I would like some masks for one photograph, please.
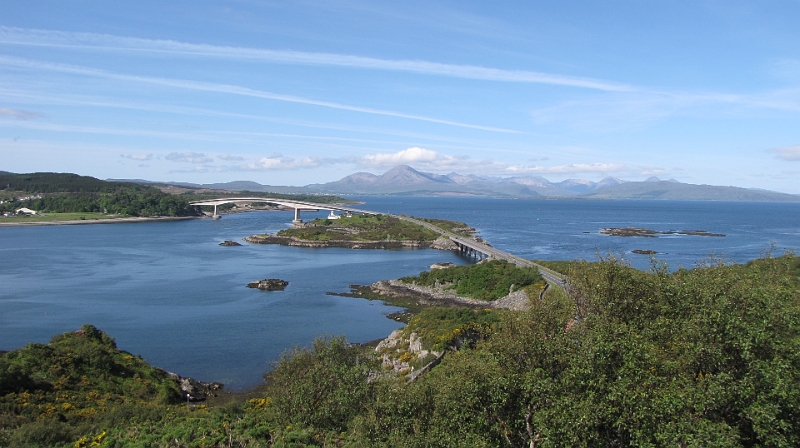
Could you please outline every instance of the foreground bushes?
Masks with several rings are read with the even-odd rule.
[[[391,447],[585,446],[798,446],[800,437],[800,259],[789,256],[738,266],[710,265],[689,271],[641,273],[615,261],[574,264],[570,295],[548,295],[545,301],[535,300],[529,313],[472,314],[484,330],[476,344],[448,354],[440,365],[410,384],[395,376],[381,374],[374,359],[342,338],[318,339],[311,348],[288,352],[269,375],[264,391],[246,401],[212,408],[175,406],[156,380],[144,390],[122,370],[135,368],[105,338],[69,334],[45,347],[31,346],[28,356],[13,352],[0,359],[2,401],[0,445],[64,445],[77,443],[113,446],[378,446]],[[105,406],[117,417],[81,419],[59,408],[54,389],[65,373],[69,379],[60,390],[76,396],[100,387],[104,394],[131,394],[123,400],[108,399]],[[436,311],[427,318],[441,327],[463,325],[468,313]],[[41,397],[43,406],[34,419],[17,400],[25,394]],[[56,370],[36,361],[54,356],[64,360]],[[98,386],[82,386],[83,376]],[[59,352],[61,342],[72,356]]]

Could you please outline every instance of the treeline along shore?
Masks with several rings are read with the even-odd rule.
[[[138,183],[105,181],[92,177],[66,173],[32,173],[24,174],[0,173],[0,225],[98,224],[103,223],[142,222],[157,220],[185,219],[206,216],[203,207],[193,206],[189,202],[224,197],[260,197],[264,195],[250,192],[211,190],[192,188],[179,188],[169,185],[143,185]],[[328,203],[349,203],[345,199],[330,195],[284,194],[269,193],[269,197]],[[234,204],[226,204],[218,208],[222,212],[249,211],[259,207],[239,207]]]

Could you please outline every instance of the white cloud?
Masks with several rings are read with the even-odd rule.
[[[776,158],[787,161],[800,161],[800,145],[795,145],[791,146],[771,149],[767,150],[768,151],[776,154]]]
[[[121,154],[121,157],[126,158],[131,160],[142,161],[148,161],[153,159],[153,154]]]
[[[221,154],[217,156],[217,157],[222,160],[229,161],[242,161],[245,159],[242,157],[229,154]]]
[[[0,108],[0,116],[15,118],[18,120],[25,120],[39,118],[41,115],[37,113],[29,111],[22,110],[9,108]]]
[[[213,162],[213,159],[207,157],[204,153],[186,152],[179,153],[177,152],[173,152],[164,157],[165,159],[173,162],[185,163],[200,164],[205,164]]]
[[[371,168],[388,168],[404,164],[412,164],[416,166],[429,166],[446,167],[459,165],[464,158],[455,156],[441,154],[431,150],[417,147],[414,147],[394,153],[381,153],[363,156],[355,161],[360,165]]]
[[[522,70],[509,70],[469,65],[459,65],[417,60],[389,60],[341,54],[259,49],[186,43],[170,40],[155,40],[90,33],[73,33],[47,30],[25,29],[1,26],[0,31],[0,43],[33,46],[88,49],[115,52],[135,52],[166,53],[186,56],[252,60],[291,64],[333,66],[405,72],[480,80],[558,85],[609,91],[626,91],[634,89],[624,84],[600,80]]]
[[[260,158],[257,162],[245,165],[242,169],[249,170],[265,171],[280,170],[292,170],[316,168],[325,165],[336,163],[334,159],[322,159],[314,157],[305,157],[300,159],[296,159],[289,157],[285,157],[280,154]]]

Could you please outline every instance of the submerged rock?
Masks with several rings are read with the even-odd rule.
[[[289,282],[279,279],[264,279],[248,283],[247,287],[252,288],[256,288],[260,290],[265,290],[269,291],[278,290],[284,290],[288,283]]]

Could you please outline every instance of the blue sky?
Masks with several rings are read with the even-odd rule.
[[[570,178],[597,180],[611,176],[633,181],[655,176],[693,183],[739,186],[800,194],[800,1],[601,1],[496,2],[204,1],[60,1],[0,2],[0,170],[72,172],[104,178],[135,178],[197,182],[251,180],[270,185],[299,185],[336,180],[357,170],[379,174],[400,163],[423,171],[497,176],[538,175],[554,181]]]

